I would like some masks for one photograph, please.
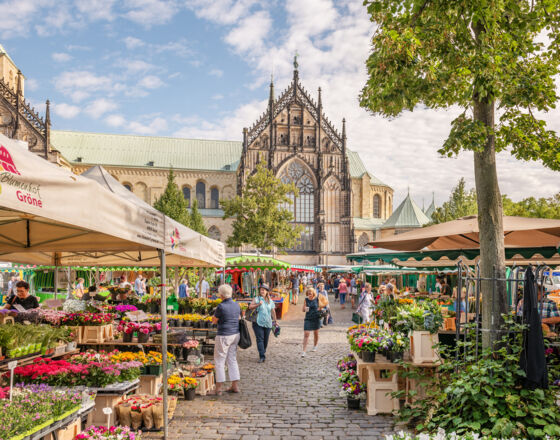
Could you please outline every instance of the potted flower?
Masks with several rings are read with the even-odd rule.
[[[362,352],[362,358],[364,362],[375,362],[375,355],[379,347],[379,343],[376,338],[369,335],[364,335],[357,339],[358,353]]]
[[[138,342],[141,343],[147,343],[149,340],[150,333],[151,333],[153,329],[151,324],[147,322],[143,322],[145,323],[138,324],[137,327]]]
[[[415,304],[409,306],[410,308],[412,324],[411,345],[411,355],[413,363],[437,362],[438,358],[438,354],[435,347],[439,341],[437,333],[443,322],[443,317],[439,304],[434,300],[425,300],[421,305]]]
[[[197,385],[198,387],[198,381],[194,378],[190,377],[186,377],[184,378],[183,379],[183,391],[185,399],[186,400],[191,401],[195,399],[196,391]]]
[[[360,409],[360,401],[366,397],[366,386],[358,381],[360,380],[351,380],[353,381],[343,383],[342,388],[340,392],[341,397],[346,397],[347,401],[348,409]]]
[[[410,340],[407,335],[399,332],[391,333],[391,341],[392,343],[391,348],[388,352],[388,358],[391,362],[396,363],[402,360],[405,352],[410,346]]]
[[[123,342],[126,343],[131,343],[133,338],[134,333],[137,329],[137,324],[133,322],[131,322],[121,321],[117,327],[117,331],[123,333]]]
[[[183,359],[186,360],[189,355],[199,355],[199,351],[198,349],[199,345],[199,341],[195,339],[191,339],[183,343],[182,354]]]

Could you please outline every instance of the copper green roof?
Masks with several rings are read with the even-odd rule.
[[[156,168],[168,168],[172,166],[176,169],[193,170],[236,171],[242,154],[242,143],[237,141],[207,140],[112,134],[51,130],[51,144],[72,164],[130,167],[141,167],[152,166]],[[373,185],[388,186],[368,173],[358,153],[347,150],[349,161],[349,169],[351,177],[360,178],[367,173]]]
[[[371,231],[379,228],[384,225],[385,220],[380,218],[368,218],[354,217],[353,220],[354,229],[359,230],[367,230]]]
[[[435,208],[435,202],[433,199],[431,203],[429,206],[426,210],[425,213],[427,217],[431,219],[433,212],[434,214]]]
[[[370,180],[373,185],[384,186],[388,186],[377,178],[369,173],[366,168],[361,158],[358,153],[353,151],[347,150],[347,154],[349,159],[349,169],[351,177],[356,178],[361,178],[364,174],[368,174]]]
[[[91,165],[139,167],[170,168],[192,170],[236,171],[241,157],[242,146],[241,142],[212,140],[182,139],[177,138],[106,134],[51,130],[51,143],[70,163],[77,164],[81,163]]]
[[[383,225],[382,229],[397,228],[419,228],[431,221],[417,204],[411,199],[410,194],[404,200]]]

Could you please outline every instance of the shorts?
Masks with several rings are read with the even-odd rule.
[[[347,293],[346,292],[344,293],[339,293],[340,303],[342,305],[344,305],[346,301],[346,297]]]

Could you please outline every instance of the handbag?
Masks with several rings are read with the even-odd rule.
[[[272,331],[274,336],[277,337],[280,335],[281,328],[278,324],[277,322],[273,322],[273,326]]]
[[[352,321],[357,324],[361,324],[363,320],[363,319],[359,313],[353,312],[352,317]]]
[[[258,310],[258,306],[257,308],[249,310],[247,310],[245,318],[248,321],[252,323],[257,323]]]
[[[252,343],[250,335],[245,319],[240,319],[239,322],[239,329],[240,337],[238,345],[240,349],[246,349],[250,347],[251,347]]]

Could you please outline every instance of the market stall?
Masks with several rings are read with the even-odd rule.
[[[165,269],[168,265],[183,266],[222,267],[224,263],[224,248],[221,243],[207,238],[173,221],[154,209],[129,199],[117,188],[105,189],[93,180],[78,176],[45,161],[4,136],[0,134],[0,152],[1,164],[5,171],[2,175],[3,190],[0,195],[0,258],[8,261],[59,266],[132,264],[140,266],[161,264],[161,299],[164,304],[166,300],[166,288]],[[163,378],[167,383],[167,325],[162,328],[162,348]],[[163,387],[163,416],[164,438],[167,434],[168,401],[167,387]],[[161,321],[166,323],[166,306],[161,309]]]

